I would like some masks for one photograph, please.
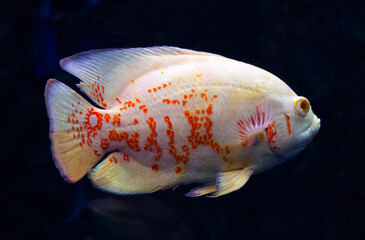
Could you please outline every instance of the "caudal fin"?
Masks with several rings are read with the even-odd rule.
[[[62,83],[54,79],[50,79],[47,83],[45,91],[45,98],[50,125],[50,137],[52,144],[52,152],[55,163],[61,174],[67,182],[75,182],[79,180],[97,164],[99,160],[104,156],[101,148],[95,144],[97,136],[97,132],[100,128],[102,120],[99,117],[98,109],[94,107],[78,94],[70,88]],[[95,115],[92,119],[90,115]],[[88,122],[91,119],[93,123]],[[90,129],[91,125],[92,131]]]

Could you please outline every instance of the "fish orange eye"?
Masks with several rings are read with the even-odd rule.
[[[303,114],[307,114],[310,108],[310,106],[309,102],[306,98],[302,97],[300,97],[296,102],[295,100],[295,104],[299,113]]]

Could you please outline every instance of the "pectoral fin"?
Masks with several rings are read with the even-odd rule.
[[[215,182],[210,182],[212,183],[207,183],[203,185],[196,188],[191,189],[187,194],[184,195],[187,197],[197,197],[212,193],[213,192],[215,191]]]
[[[243,169],[226,172],[222,172],[218,173],[216,183],[215,192],[211,195],[207,197],[218,197],[240,189],[248,180],[252,174],[253,170],[249,168],[245,168]]]

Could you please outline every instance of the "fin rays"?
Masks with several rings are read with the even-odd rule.
[[[267,128],[272,122],[272,113],[271,109],[268,105],[266,101],[264,103],[256,105],[256,106],[253,111],[245,116],[241,117],[237,123],[237,127],[241,140],[243,146],[246,147],[252,144],[252,136],[255,135],[259,134],[259,132]]]

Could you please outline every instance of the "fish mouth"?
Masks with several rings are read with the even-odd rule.
[[[309,129],[313,134],[314,135],[316,135],[317,134],[319,130],[321,125],[321,121],[319,117],[318,119],[317,116],[310,126]]]

